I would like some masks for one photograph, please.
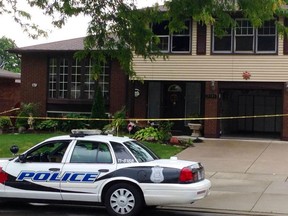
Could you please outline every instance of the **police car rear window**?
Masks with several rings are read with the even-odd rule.
[[[127,141],[129,142],[124,142],[124,144],[131,152],[138,161],[139,162],[145,162],[152,161],[159,158],[153,153],[153,152],[146,147],[140,143],[136,141]]]
[[[117,163],[132,163],[136,162],[135,158],[131,154],[125,147],[123,144],[115,142],[110,142],[114,151]]]

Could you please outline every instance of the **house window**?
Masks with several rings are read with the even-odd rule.
[[[182,30],[181,32],[177,32],[173,33],[172,38],[172,46],[171,51],[174,52],[190,52],[190,21],[186,21],[185,23],[186,29]]]
[[[79,60],[71,58],[63,58],[50,58],[49,61],[48,72],[49,70],[49,90],[48,94],[50,99],[69,99],[73,100],[80,99],[93,99],[94,92],[95,86],[95,81],[92,68],[92,63],[91,59],[84,62],[80,62]],[[101,88],[103,96],[106,99],[106,103],[109,103],[109,93],[110,71],[110,65],[103,65],[102,70],[99,77],[98,82]]]
[[[170,48],[170,38],[168,26],[169,22],[168,21],[164,21],[160,23],[154,23],[152,26],[152,30],[155,35],[159,38],[159,43],[157,45],[159,49],[163,52],[169,52]]]
[[[223,31],[225,31],[225,33],[221,38],[217,37],[214,36],[214,52],[222,52],[231,53],[232,51],[232,30],[231,28],[227,28]]]
[[[235,30],[235,39],[234,37],[235,43],[235,47],[234,51],[237,52],[253,52],[254,44],[254,28],[251,23],[247,20],[243,19],[240,19],[236,20],[236,24],[237,22],[234,32]]]
[[[84,83],[84,97],[88,99],[92,99],[94,94],[95,82],[95,80],[93,78],[93,71],[91,59],[88,62],[88,64],[85,64]]]
[[[49,65],[49,98],[55,98],[57,97],[56,92],[57,94],[57,66],[56,59],[52,58],[51,60],[50,58]]]
[[[102,68],[102,73],[101,71],[100,77],[98,81],[98,83],[102,91],[102,93],[105,99],[108,100],[109,98],[109,72],[108,74],[110,67],[110,66],[105,64]]]
[[[76,58],[73,62],[72,66],[71,83],[71,99],[76,99],[80,98],[81,94],[81,65],[77,59]]]
[[[257,38],[257,51],[260,52],[268,52],[272,50],[275,50],[276,52],[276,42],[277,38],[276,29],[275,25],[273,21],[266,21],[262,27],[258,29],[257,30],[258,37]]]
[[[68,91],[68,60],[64,58],[63,57],[60,61],[59,74],[59,97],[62,98],[67,98],[68,94],[67,95]]]
[[[229,28],[225,29],[226,34],[220,37],[216,37],[213,30],[213,42],[212,40],[213,53],[276,53],[277,37],[276,28],[274,20],[264,22],[262,28],[254,28],[250,22],[246,19],[236,19],[236,27],[233,29]]]
[[[157,45],[161,52],[168,53],[188,53],[190,52],[191,42],[191,24],[189,20],[188,19],[185,23],[186,29],[183,30],[179,32],[175,32],[172,34],[169,33],[169,29],[168,27],[169,23],[168,21],[164,21],[160,23],[154,23],[152,26],[152,30],[154,34],[158,37],[159,41]]]
[[[95,82],[94,78],[93,77],[93,67],[91,59],[85,64],[85,68],[84,81],[85,79],[84,86],[84,92],[85,98],[92,99],[94,94]],[[106,64],[102,66],[102,71],[101,69],[100,75],[98,79],[98,84],[100,87],[104,98],[107,100],[109,96],[109,82],[110,78],[109,74],[110,66],[107,64]]]

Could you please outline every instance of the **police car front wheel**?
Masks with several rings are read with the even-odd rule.
[[[134,186],[126,183],[119,183],[110,187],[107,192],[105,196],[105,205],[107,210],[110,215],[115,216],[130,216],[139,215],[140,212],[143,206],[143,199],[142,195],[138,189]]]

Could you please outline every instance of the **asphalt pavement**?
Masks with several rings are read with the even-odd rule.
[[[194,146],[186,149],[177,155],[179,159],[199,161],[203,164],[206,171],[206,177],[212,182],[211,192],[209,196],[190,205],[173,206],[179,208],[188,208],[196,211],[200,210],[216,212],[226,212],[238,214],[259,215],[288,215],[288,142],[271,139],[242,139],[228,138],[212,139],[200,138],[204,141],[200,143],[194,143]]]

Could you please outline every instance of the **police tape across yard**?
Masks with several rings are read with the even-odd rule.
[[[288,114],[264,114],[260,115],[252,115],[244,116],[246,115],[238,116],[232,116],[212,117],[193,117],[173,118],[130,118],[120,119],[123,120],[133,122],[138,122],[142,121],[147,122],[162,121],[193,121],[214,120],[226,120],[256,118],[267,118],[280,117],[284,117],[288,116]],[[6,116],[4,117],[8,117],[12,119],[28,119],[32,117],[35,120],[59,120],[66,121],[64,120],[81,121],[112,121],[116,119],[114,118],[88,118],[84,117],[80,118],[68,118],[64,116],[60,117],[50,117],[18,116]],[[5,114],[10,113],[16,111],[17,111],[21,108],[16,108],[2,112],[0,112],[0,116],[2,116]]]
[[[133,122],[143,122],[166,121],[195,121],[216,120],[229,120],[238,119],[259,118],[267,118],[280,117],[284,117],[288,116],[288,114],[268,114],[270,115],[264,114],[266,115],[257,115],[241,116],[237,116],[217,117],[194,117],[188,118],[190,117],[184,118],[126,118],[121,120],[123,120]],[[76,118],[58,117],[34,117],[33,115],[32,119],[37,120],[59,120],[66,121],[64,120],[81,121],[112,121],[116,119],[114,118],[84,118],[86,117]],[[32,117],[31,116],[5,116],[14,119],[27,119]],[[0,115],[2,114],[1,112]]]

